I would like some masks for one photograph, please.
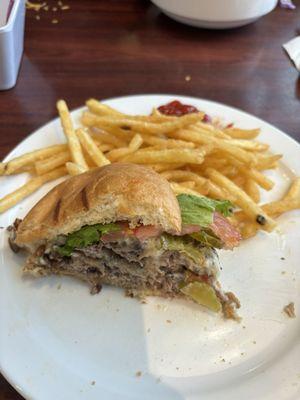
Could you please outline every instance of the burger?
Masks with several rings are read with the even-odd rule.
[[[240,235],[227,218],[233,210],[230,201],[220,201],[198,196],[183,194],[175,196],[168,182],[150,168],[132,164],[114,163],[70,178],[56,186],[35,205],[22,221],[18,219],[8,229],[10,233],[9,244],[14,251],[22,250],[28,254],[23,271],[35,276],[44,276],[53,274],[73,276],[88,282],[92,293],[98,293],[104,283],[126,289],[127,294],[133,297],[158,296],[189,299],[215,312],[222,311],[226,318],[237,318],[236,309],[241,305],[233,293],[223,291],[218,281],[220,266],[216,248],[231,249],[240,243]]]

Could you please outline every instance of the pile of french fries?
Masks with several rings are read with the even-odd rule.
[[[94,99],[86,101],[87,110],[82,113],[80,128],[75,128],[65,101],[60,100],[56,103],[67,144],[59,144],[30,152],[7,162],[0,163],[0,175],[12,175],[27,172],[30,177],[27,183],[12,193],[0,199],[0,213],[4,212],[48,182],[69,175],[76,175],[97,167],[117,162],[126,162],[147,165],[169,181],[175,194],[188,193],[199,196],[204,195],[212,198],[230,200],[236,208],[231,221],[241,232],[244,239],[254,236],[258,230],[272,231],[276,226],[275,218],[287,211],[300,208],[300,177],[294,180],[285,196],[277,201],[261,205],[260,200],[261,190],[271,191],[275,183],[263,174],[265,170],[277,168],[281,155],[270,153],[269,146],[254,139],[260,134],[259,129],[244,130],[231,126],[222,128],[219,124],[203,122],[204,112],[192,113],[180,117],[163,115],[156,109],[148,116],[140,115],[134,116],[124,114]]]

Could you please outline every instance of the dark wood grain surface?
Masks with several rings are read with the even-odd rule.
[[[26,20],[25,49],[18,81],[16,87],[0,94],[0,157],[4,156],[23,138],[56,115],[55,100],[64,97],[72,108],[79,106],[89,97],[105,98],[142,93],[169,93],[195,96],[217,101],[245,110],[272,123],[300,141],[300,81],[297,72],[282,49],[282,44],[295,36],[300,26],[300,3],[297,11],[278,9],[254,24],[239,29],[224,31],[208,31],[184,26],[170,20],[147,0],[101,0],[69,0],[70,10],[40,11],[38,20],[36,12],[28,10]],[[0,377],[0,400],[16,400],[22,398],[4,379]],[[57,1],[47,1],[50,6],[57,6]],[[185,76],[190,76],[192,80],[186,81]],[[57,18],[57,25],[51,22]]]

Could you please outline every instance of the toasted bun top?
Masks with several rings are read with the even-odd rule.
[[[161,226],[164,231],[171,233],[179,233],[181,229],[181,217],[178,202],[168,182],[158,174],[149,168],[133,164],[117,163],[98,168],[70,178],[55,187],[34,206],[18,227],[16,241],[17,245],[34,246],[47,240],[51,240],[61,234],[67,234],[75,231],[86,225],[90,225],[98,223],[108,223],[116,221],[129,221],[131,228],[139,224]]]

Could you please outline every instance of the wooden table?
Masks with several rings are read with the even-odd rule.
[[[0,157],[5,156],[20,140],[56,115],[55,104],[57,98],[65,98],[71,108],[81,106],[88,97],[104,98],[141,93],[169,93],[195,96],[217,101],[245,110],[272,123],[300,141],[300,82],[297,72],[280,46],[295,36],[300,21],[300,3],[297,11],[278,9],[256,23],[243,28],[225,31],[213,31],[197,29],[178,24],[165,16],[147,0],[110,1],[69,0],[70,9],[53,11],[27,12],[24,56],[17,85],[12,90],[0,93]],[[0,400],[16,400],[22,398],[4,379],[0,377]],[[57,1],[47,1],[50,6],[57,6]],[[51,23],[54,18],[58,23]]]

